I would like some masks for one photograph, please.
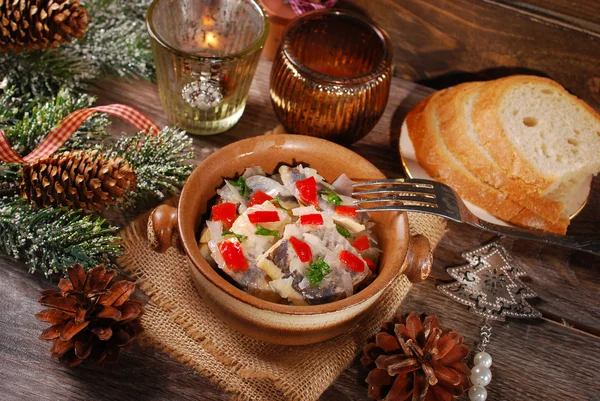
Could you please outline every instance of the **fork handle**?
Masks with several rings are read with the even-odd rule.
[[[566,236],[536,232],[515,227],[506,227],[498,225],[481,220],[468,223],[474,226],[497,234],[550,244],[581,251],[597,255],[600,255],[600,238]]]

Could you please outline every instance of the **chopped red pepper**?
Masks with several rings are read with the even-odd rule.
[[[367,258],[363,257],[367,265],[372,272],[376,272],[376,264],[371,260]]]
[[[355,207],[349,206],[336,206],[335,210],[337,214],[344,215],[352,217],[356,217],[358,214],[357,210],[359,210]]]
[[[313,205],[316,207],[318,206],[318,194],[317,185],[316,181],[314,177],[309,177],[309,178],[296,182],[296,187],[298,190],[300,199],[303,203]]]
[[[212,206],[212,215],[211,217],[213,221],[218,221],[222,222],[225,228],[230,228],[236,219],[236,215],[237,205],[234,203],[227,202]]]
[[[250,199],[248,204],[248,208],[249,207],[256,205],[260,205],[264,203],[265,201],[269,201],[273,199],[272,197],[262,191],[257,191]]]
[[[306,214],[308,215],[304,215],[300,216],[300,223],[304,225],[322,225],[325,223],[321,214]]]
[[[356,272],[364,272],[365,263],[362,259],[358,257],[346,250],[342,250],[340,253],[339,258],[345,265],[352,270]]]
[[[248,263],[242,252],[241,244],[237,241],[225,241],[218,244],[218,248],[227,266],[232,270],[240,271],[244,271],[248,269]]]
[[[253,224],[259,223],[276,222],[280,221],[279,213],[276,211],[259,211],[248,214],[249,221]]]
[[[312,252],[310,246],[305,242],[298,239],[294,237],[290,237],[290,242],[294,250],[301,262],[305,263],[312,260]]]
[[[369,239],[368,239],[367,235],[363,235],[355,240],[352,244],[353,247],[359,251],[363,251],[369,249],[370,247]]]

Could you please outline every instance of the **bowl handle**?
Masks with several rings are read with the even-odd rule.
[[[426,279],[429,275],[431,271],[433,262],[433,257],[429,241],[426,237],[420,234],[418,234],[411,237],[405,262],[406,268],[404,273],[411,283],[418,283]]]
[[[177,214],[178,212],[177,208],[169,205],[164,204],[155,208],[151,213],[148,219],[147,226],[147,237],[152,248],[157,252],[164,253],[172,246],[182,252],[183,250],[179,234]]]

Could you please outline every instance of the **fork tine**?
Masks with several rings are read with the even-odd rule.
[[[392,211],[406,211],[419,212],[444,216],[439,212],[437,212],[437,209],[431,207],[412,205],[392,205],[390,206],[385,206],[363,207],[359,206],[356,212],[369,212]]]
[[[429,180],[415,179],[404,179],[400,178],[398,179],[389,179],[375,180],[362,182],[358,182],[353,185],[353,187],[369,186],[378,185],[392,184],[412,186],[416,186],[416,185],[420,186],[422,185],[428,188],[433,188],[433,182]]]
[[[414,195],[407,195],[405,196],[394,196],[386,197],[368,198],[357,200],[353,203],[356,205],[360,205],[368,203],[394,202],[398,203],[399,202],[403,205],[408,204],[404,202],[408,202],[411,204],[418,204],[422,206],[431,207],[439,207],[435,202],[435,196],[430,197]]]
[[[354,192],[353,192],[352,196],[359,196],[379,194],[392,193],[401,193],[418,195],[422,195],[428,197],[435,198],[435,188],[413,187],[404,187],[400,188],[396,187],[385,187],[383,188],[379,188]]]

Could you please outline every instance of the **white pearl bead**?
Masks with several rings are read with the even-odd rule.
[[[492,376],[490,369],[484,366],[480,365],[475,365],[471,370],[471,375],[470,379],[472,383],[476,386],[487,386],[491,382]]]
[[[480,352],[475,355],[474,360],[474,362],[473,360],[474,365],[481,365],[489,368],[492,364],[492,358],[488,353],[484,352]]]
[[[473,401],[485,401],[487,397],[487,392],[485,388],[481,386],[474,386],[469,389],[468,395],[470,400]]]

